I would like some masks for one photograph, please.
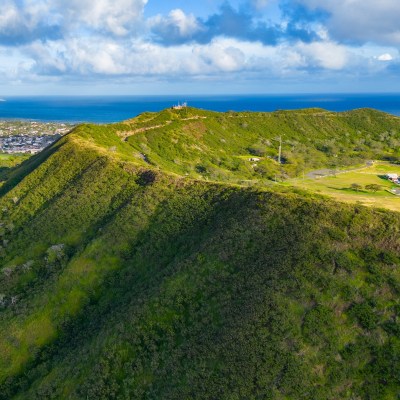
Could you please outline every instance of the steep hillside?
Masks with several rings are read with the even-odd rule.
[[[400,251],[400,214],[337,203],[298,190],[250,188],[180,175],[166,142],[177,145],[175,135],[208,147],[217,154],[222,148],[207,141],[207,137],[192,139],[192,134],[153,129],[132,132],[170,120],[167,112],[112,126],[82,126],[10,173],[0,190],[1,229],[0,312],[0,399],[386,399],[399,398],[400,323]],[[219,117],[231,122],[230,116],[187,110],[196,114],[196,124],[203,114],[215,122]],[[396,129],[397,120],[388,117],[383,130]],[[237,151],[259,139],[257,134],[238,145]],[[167,124],[168,128],[188,122],[179,120]],[[182,155],[190,166],[192,153]],[[372,129],[376,121],[362,129]],[[381,156],[387,156],[384,144]],[[146,138],[146,151],[141,146]]]

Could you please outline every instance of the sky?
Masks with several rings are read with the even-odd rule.
[[[217,94],[336,93],[400,92],[400,0],[239,0],[231,1],[209,0],[0,0],[0,95],[92,95]]]

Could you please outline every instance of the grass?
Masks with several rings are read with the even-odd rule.
[[[123,152],[127,153],[144,154],[151,165],[158,168],[194,178],[228,182],[244,180],[263,179],[274,180],[275,175],[286,179],[298,176],[305,170],[324,168],[335,164],[336,168],[344,168],[356,165],[368,159],[398,158],[400,119],[377,111],[364,109],[343,113],[333,113],[318,109],[293,111],[282,111],[271,113],[217,113],[187,108],[183,113],[167,110],[151,116],[144,115],[114,127],[128,146]],[[278,134],[283,136],[282,156],[285,162],[281,165],[277,164],[278,146],[276,139]],[[255,168],[249,160],[252,156],[261,158]],[[105,140],[99,137],[104,145]]]
[[[19,164],[30,157],[32,155],[28,154],[14,154],[0,153],[0,167],[10,167],[15,166]]]
[[[0,153],[0,182],[4,181],[8,178],[10,173],[12,169],[19,165],[30,157],[30,155],[26,154],[12,154]]]
[[[315,179],[300,179],[298,178],[288,181],[287,185],[290,185],[329,196],[340,201],[355,203],[356,202],[368,206],[387,208],[394,211],[400,211],[400,197],[392,194],[387,191],[394,187],[400,187],[381,177],[387,173],[391,172],[400,174],[400,165],[395,165],[388,163],[378,162],[374,165],[369,167],[361,168],[357,171],[343,172],[339,173],[335,176],[326,177]],[[374,184],[380,185],[383,189],[373,192],[365,189],[365,185]],[[358,191],[352,189],[351,186],[354,183],[361,185],[362,189]]]

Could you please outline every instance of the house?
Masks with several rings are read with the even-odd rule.
[[[260,158],[254,157],[253,157],[249,159],[249,161],[254,162],[259,162],[260,160]]]
[[[394,173],[387,173],[385,177],[389,180],[392,181],[397,181],[399,178],[398,174]]]

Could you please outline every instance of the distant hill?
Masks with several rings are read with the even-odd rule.
[[[144,114],[124,123],[105,126],[83,125],[11,171],[0,189],[1,233],[0,310],[0,399],[363,399],[398,399],[400,384],[400,302],[400,214],[341,203],[293,188],[262,186],[274,174],[296,175],[299,171],[324,166],[334,161],[351,164],[367,158],[398,160],[400,119],[370,109],[337,114],[321,110],[284,111],[273,113],[216,113],[192,109]],[[282,135],[284,165],[277,164],[277,138]],[[242,182],[255,179],[260,182],[254,187],[245,187]]]

